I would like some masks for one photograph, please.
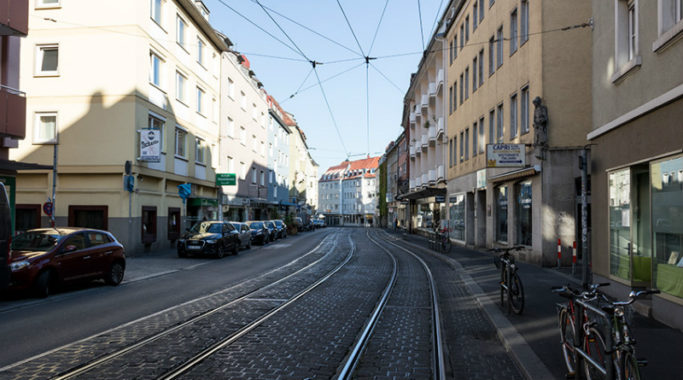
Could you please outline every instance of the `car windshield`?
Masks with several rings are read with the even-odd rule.
[[[283,222],[282,222],[278,220],[279,221],[275,221],[275,223],[278,227],[283,225]]]
[[[251,223],[250,226],[251,229],[261,229],[263,228],[263,224],[260,222],[253,222],[255,223]]]
[[[195,224],[190,230],[191,233],[221,233],[222,231],[222,227],[220,223],[202,222]]]
[[[27,232],[19,235],[13,238],[11,246],[11,250],[36,251],[47,251],[56,245],[59,241],[61,237],[59,234],[53,231],[35,231],[33,232]]]

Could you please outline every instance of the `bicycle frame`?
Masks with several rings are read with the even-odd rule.
[[[588,330],[595,323],[590,321],[586,310],[590,310],[606,320],[610,324],[609,316],[602,310],[588,303],[592,300],[586,300],[576,299],[574,302],[580,306],[580,310],[584,316],[584,323],[580,326],[574,326],[578,327],[577,332],[580,332],[581,338],[576,340],[574,350],[579,355],[581,360],[586,360],[586,361],[609,379],[613,378],[613,373],[612,368],[606,368],[591,358],[589,354],[584,351],[582,347],[576,345],[576,343],[582,344],[588,337]],[[613,349],[612,351],[611,333],[604,337],[606,340],[606,346],[611,349],[606,353],[611,356]],[[577,359],[577,368],[580,367]]]

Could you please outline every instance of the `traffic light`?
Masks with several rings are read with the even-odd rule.
[[[132,175],[128,175],[124,176],[124,189],[127,191],[132,193],[134,190],[134,176]]]

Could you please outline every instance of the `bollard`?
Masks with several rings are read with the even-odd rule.
[[[557,268],[559,269],[561,266],[561,240],[562,239],[558,238],[557,251]]]
[[[575,241],[573,242],[572,261],[572,275],[575,275],[575,267],[577,259],[577,242]]]

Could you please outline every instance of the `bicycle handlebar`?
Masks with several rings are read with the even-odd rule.
[[[627,301],[619,301],[609,302],[613,307],[620,306],[624,306],[632,304],[637,299],[643,296],[653,294],[659,294],[661,290],[655,289],[645,289],[647,290],[635,291],[630,291]]]
[[[514,251],[519,250],[525,248],[525,246],[519,245],[515,246],[507,247],[500,247],[490,248],[489,250],[490,252],[499,253],[509,253],[509,251]]]

